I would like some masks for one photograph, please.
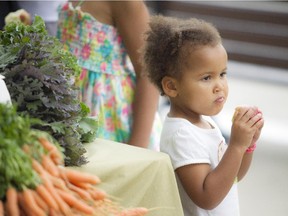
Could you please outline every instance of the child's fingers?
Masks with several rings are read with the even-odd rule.
[[[232,122],[233,121],[241,121],[246,123],[250,121],[257,113],[261,113],[261,111],[255,106],[240,106],[236,108],[234,114]]]
[[[258,113],[255,115],[250,119],[249,119],[248,123],[247,121],[248,126],[253,127],[257,125],[257,129],[258,127],[257,123],[262,119],[262,113]]]
[[[232,120],[233,123],[236,119],[238,119],[239,110],[236,108],[233,115]]]
[[[247,106],[239,106],[235,108],[235,110],[232,120],[232,122],[237,121],[238,121],[246,114],[249,109],[249,107]]]
[[[264,125],[264,120],[262,116],[262,114],[257,114],[258,116],[261,115],[261,117],[257,120],[256,121],[253,126],[254,126],[260,130],[261,130]]]
[[[255,111],[253,109],[249,108],[245,108],[245,109],[238,111],[240,112],[239,114],[239,118],[240,116],[239,120],[245,123],[247,123],[253,118]]]
[[[240,120],[243,115],[240,111],[240,109],[236,109],[233,116],[232,121],[233,123],[239,121],[239,118]]]

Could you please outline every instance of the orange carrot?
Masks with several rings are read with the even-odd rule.
[[[69,182],[72,184],[76,186],[85,190],[88,190],[91,186],[91,184],[90,183],[78,182]]]
[[[97,184],[100,183],[100,179],[97,176],[82,172],[70,169],[62,169],[62,171],[64,171],[66,176],[69,181],[70,182],[74,184],[76,183],[76,184],[80,182],[81,183]]]
[[[43,167],[37,160],[33,159],[32,160],[32,168],[40,175],[42,175],[46,173],[45,169]]]
[[[44,169],[48,171],[48,173],[49,173],[53,176],[59,177],[59,170],[57,166],[55,164],[51,159],[50,157],[46,155],[42,155],[42,165]]]
[[[75,209],[72,209],[73,216],[83,216],[83,213],[82,213]],[[97,214],[94,213],[94,215],[97,215]],[[100,215],[98,215],[98,216],[99,216]],[[102,216],[103,216],[103,215],[102,214]]]
[[[95,201],[104,200],[107,196],[106,192],[103,191],[95,188],[91,187],[89,191],[89,192]]]
[[[61,178],[49,175],[48,177],[51,181],[54,187],[65,190],[69,190],[68,189],[65,182]]]
[[[43,137],[39,137],[38,139],[40,143],[41,143],[44,149],[48,151],[53,151],[51,150],[57,149],[55,145],[50,142],[50,141]]]
[[[32,192],[32,194],[34,197],[34,199],[37,205],[47,213],[49,212],[49,208],[45,201],[40,196],[34,189]]]
[[[86,200],[92,200],[92,197],[88,191],[84,190],[83,189],[76,186],[72,184],[68,183],[67,185],[70,190],[73,191],[83,199]]]
[[[60,209],[61,212],[65,215],[71,215],[71,211],[69,207],[63,200],[57,192],[52,183],[46,178],[44,179],[43,180],[44,185],[49,192],[52,196],[58,205]]]
[[[53,181],[53,183],[57,184],[57,186],[60,186],[62,183],[62,186],[66,184],[61,180],[62,179],[56,177],[52,175],[47,171],[46,170],[39,162],[34,159],[32,159],[32,166],[35,171],[40,175],[42,179],[48,178]],[[61,174],[60,173],[59,169],[54,164],[54,169],[57,169],[58,174],[55,175],[57,175]]]
[[[57,165],[63,165],[64,163],[64,161],[58,150],[59,149],[55,149],[55,150],[50,151],[48,154],[53,162]]]
[[[51,209],[59,210],[59,206],[58,205],[51,194],[49,192],[44,185],[41,184],[36,187],[36,190],[39,195],[46,203]]]
[[[53,209],[50,209],[49,214],[49,216],[63,216],[63,214]]]
[[[89,215],[93,215],[94,213],[94,209],[90,206],[80,200],[76,199],[73,195],[67,192],[62,190],[59,190],[57,191],[61,197],[67,204],[76,209],[84,213]]]
[[[6,192],[6,210],[8,214],[8,215],[19,216],[20,214],[18,204],[17,192],[15,188],[13,187],[9,187]]]
[[[147,208],[139,207],[137,208],[133,208],[124,210],[118,215],[116,216],[143,216],[147,214],[148,213],[148,209]]]
[[[56,210],[52,209],[50,209],[49,212],[49,216],[57,216]]]
[[[40,175],[42,179],[50,177],[52,178],[52,174],[51,176],[50,174],[37,160],[33,159],[32,160],[32,168]],[[58,169],[57,166],[56,168]]]
[[[4,216],[4,206],[2,200],[0,200],[0,216]]]
[[[27,205],[24,199],[23,192],[18,192],[18,201],[20,208],[21,216],[23,215],[24,216],[38,216],[29,208],[27,208]]]
[[[43,137],[41,137],[40,136],[39,141],[42,145],[44,149],[48,151],[51,155],[53,157],[60,159],[62,159],[62,155],[61,154],[55,145],[50,142],[50,141]]]
[[[30,209],[32,213],[33,211],[35,215],[40,216],[46,216],[46,214],[44,210],[39,207],[36,203],[36,202],[32,193],[32,190],[30,189],[24,189],[23,192],[23,199],[26,204],[26,206],[25,207]]]

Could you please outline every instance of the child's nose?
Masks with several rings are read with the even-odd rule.
[[[226,86],[226,81],[222,79],[218,79],[215,84],[214,91],[215,92],[219,92],[225,90]]]

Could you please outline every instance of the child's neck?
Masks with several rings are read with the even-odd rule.
[[[187,120],[194,125],[198,127],[206,129],[210,129],[213,128],[209,122],[202,117],[204,116],[199,114],[193,113],[188,113],[190,114],[175,112],[174,113],[171,109],[167,115],[167,116],[171,118],[182,118]]]

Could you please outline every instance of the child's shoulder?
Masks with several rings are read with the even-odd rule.
[[[171,135],[177,133],[177,131],[181,130],[186,128],[186,129],[190,127],[192,124],[187,120],[183,118],[170,117],[166,116],[163,123],[162,134],[165,133],[163,134]]]
[[[170,125],[175,126],[184,125],[191,124],[187,119],[176,117],[172,117],[166,116],[164,120],[164,123],[162,124],[166,125]]]

